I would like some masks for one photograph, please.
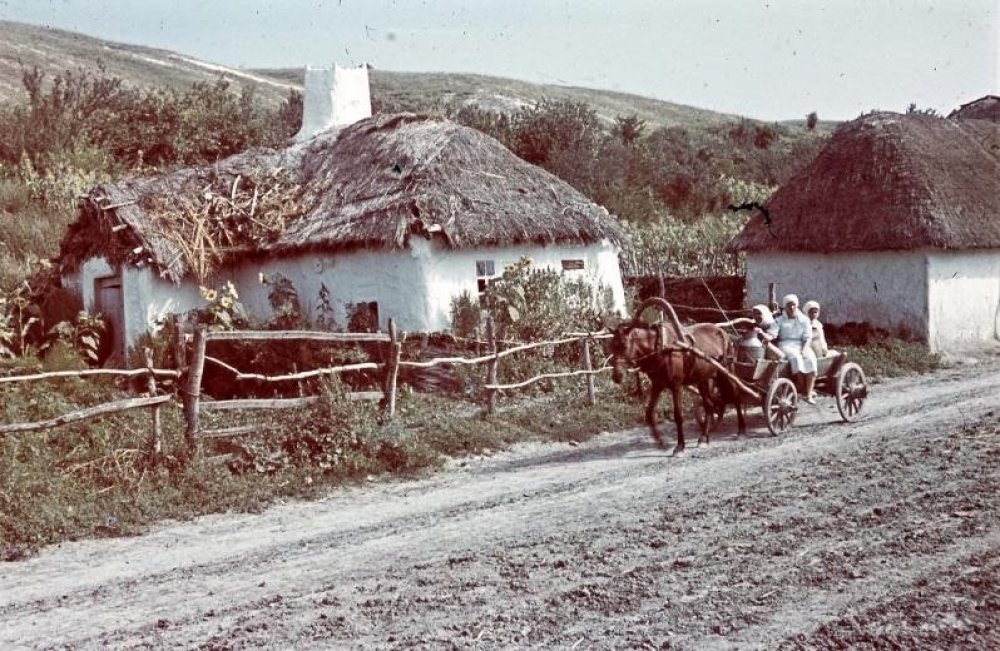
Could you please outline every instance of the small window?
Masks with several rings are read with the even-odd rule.
[[[486,289],[492,280],[496,277],[495,268],[495,264],[493,260],[477,260],[476,263],[477,290],[480,297],[485,293]]]
[[[561,261],[562,269],[563,271],[584,270],[585,266],[584,264],[584,260],[580,259],[565,259]]]

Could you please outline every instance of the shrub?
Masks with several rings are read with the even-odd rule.
[[[261,283],[269,288],[268,293],[268,300],[273,312],[271,324],[275,329],[292,329],[301,327],[306,323],[301,307],[297,290],[291,280],[279,273],[266,274],[260,276]]]
[[[481,324],[481,311],[477,300],[473,299],[467,290],[452,299],[450,309],[450,318],[452,331],[456,336],[470,339],[475,337]]]
[[[724,247],[740,230],[747,221],[746,214],[729,212],[708,215],[690,223],[667,219],[655,224],[636,225],[629,223],[623,224],[631,237],[632,251],[623,258],[624,273],[633,276],[684,276],[695,277],[729,275],[740,275],[743,270],[743,258],[724,252]]]

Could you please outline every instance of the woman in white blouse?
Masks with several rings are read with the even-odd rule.
[[[777,344],[791,365],[791,371],[802,384],[804,400],[810,404],[815,404],[815,395],[814,388],[817,369],[816,356],[807,353],[812,337],[812,330],[809,318],[798,309],[799,301],[797,295],[789,294],[782,299],[784,310],[775,320],[768,332],[776,339]]]

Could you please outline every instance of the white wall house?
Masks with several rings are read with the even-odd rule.
[[[501,144],[479,132],[439,118],[412,114],[376,115],[346,125],[308,111],[309,123],[324,130],[314,134],[300,132],[291,148],[273,153],[247,152],[205,168],[183,170],[162,176],[126,180],[93,188],[62,245],[64,284],[78,287],[87,309],[103,312],[114,324],[117,350],[123,353],[165,316],[205,306],[198,285],[215,287],[232,280],[249,315],[265,321],[273,314],[261,276],[279,274],[293,284],[303,311],[311,318],[330,317],[342,328],[347,322],[347,305],[367,304],[375,308],[381,328],[391,319],[405,332],[448,330],[452,300],[465,291],[476,298],[487,282],[523,256],[530,259],[534,268],[556,270],[570,279],[583,279],[610,292],[615,310],[624,314],[625,298],[617,257],[626,237],[614,218],[560,179],[517,158]],[[144,210],[145,199],[183,196],[197,201],[207,186],[226,193],[236,178],[253,179],[280,167],[297,183],[296,211],[278,236],[265,242],[249,242],[229,252],[208,278],[197,278],[176,241],[164,235],[165,225]],[[336,97],[326,107],[351,106],[348,115],[362,115],[366,112]],[[333,314],[322,314],[321,291],[324,287]],[[337,75],[312,75],[313,81],[342,79]],[[340,87],[358,89],[356,76]],[[329,94],[312,86],[313,94],[329,100]],[[363,104],[368,102],[365,82]]]
[[[817,299],[823,306],[823,320],[832,323],[862,322],[897,331],[905,331],[926,342],[932,351],[964,350],[1000,340],[1000,170],[1000,159],[981,134],[991,129],[981,121],[876,112],[841,126],[814,162],[775,193],[765,205],[770,226],[757,214],[727,248],[746,253],[747,294],[750,304],[766,302],[770,283],[777,284],[776,294],[797,293],[801,300]]]
[[[615,310],[624,314],[625,297],[618,265],[617,248],[608,241],[590,246],[534,246],[473,249],[452,251],[433,242],[414,240],[407,251],[361,251],[341,253],[309,253],[249,261],[220,268],[207,285],[214,286],[232,280],[248,313],[263,321],[274,317],[268,298],[269,287],[260,283],[260,275],[279,274],[293,284],[305,315],[314,321],[328,315],[340,326],[346,326],[348,304],[374,304],[383,329],[391,317],[402,330],[425,332],[445,331],[451,327],[450,311],[453,299],[465,292],[475,299],[487,280],[500,275],[505,267],[526,256],[536,269],[554,269],[569,279],[580,279],[610,292]],[[89,258],[78,273],[66,276],[63,284],[79,288],[86,310],[103,313],[113,322],[117,349],[124,352],[144,333],[157,331],[166,316],[204,307],[197,280],[187,277],[178,284],[160,276],[152,266],[113,268],[103,257]],[[321,287],[327,290],[333,314],[325,315],[321,309]]]

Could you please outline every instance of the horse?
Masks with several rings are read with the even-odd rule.
[[[681,395],[685,386],[694,386],[701,397],[706,416],[702,422],[697,446],[708,445],[709,414],[717,414],[720,420],[727,404],[734,404],[737,415],[739,436],[744,435],[746,430],[742,403],[736,383],[721,368],[731,369],[735,358],[735,348],[729,336],[719,325],[701,322],[683,329],[670,303],[657,296],[642,302],[631,320],[624,322],[612,331],[612,381],[621,384],[627,367],[636,366],[650,378],[652,385],[645,413],[652,437],[661,448],[665,447],[656,422],[657,403],[663,391],[669,388],[673,402],[673,414],[676,431],[676,445],[670,456],[682,456],[685,449]],[[671,318],[672,331],[661,324],[649,325],[642,318],[643,311],[654,306],[664,309]]]

